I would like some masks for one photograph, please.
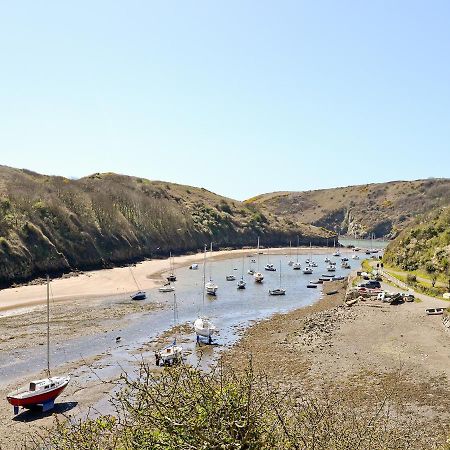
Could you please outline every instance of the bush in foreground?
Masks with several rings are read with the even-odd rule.
[[[208,450],[247,449],[364,450],[417,448],[418,437],[412,426],[403,422],[401,427],[391,411],[388,394],[375,399],[370,410],[350,407],[330,398],[315,398],[292,389],[280,391],[274,389],[263,375],[254,373],[251,366],[239,372],[220,365],[213,371],[208,373],[184,366],[167,369],[161,374],[153,374],[147,365],[142,365],[137,379],[123,378],[125,386],[114,402],[117,412],[115,416],[107,416],[73,423],[58,420],[47,447],[57,450],[112,449],[158,450],[163,449],[184,450],[199,449]]]

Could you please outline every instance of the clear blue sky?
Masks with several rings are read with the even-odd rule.
[[[450,176],[450,1],[363,1],[129,1],[3,1],[0,5],[0,163],[44,173],[78,177],[92,173],[109,171],[206,187],[213,191],[239,199],[274,190],[302,190],[379,181]]]

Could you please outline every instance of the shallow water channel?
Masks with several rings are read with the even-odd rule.
[[[247,272],[250,266],[256,269],[257,263],[251,263],[252,259],[257,260],[257,256],[207,261],[206,279],[212,278],[219,287],[216,298],[207,296],[202,303],[202,289],[203,265],[199,264],[198,271],[187,268],[176,269],[177,280],[174,284],[176,289],[178,312],[178,324],[192,323],[200,313],[211,318],[219,330],[214,346],[202,346],[200,351],[195,344],[195,333],[183,336],[182,345],[187,351],[187,363],[198,364],[201,356],[201,363],[207,365],[216,358],[220,351],[236,342],[243,330],[256,321],[267,318],[275,313],[286,312],[311,304],[321,297],[321,285],[316,289],[307,288],[308,281],[319,278],[323,274],[327,274],[324,254],[313,254],[312,258],[318,265],[313,275],[306,275],[301,271],[295,271],[288,264],[289,259],[296,260],[296,255],[266,255],[259,255],[259,266],[265,277],[264,284],[257,284]],[[148,299],[143,302],[156,302],[165,304],[164,308],[155,311],[135,314],[127,317],[126,323],[122,329],[90,336],[75,338],[52,344],[51,353],[51,363],[53,367],[101,354],[100,363],[96,363],[96,375],[103,378],[112,378],[124,370],[131,369],[141,357],[153,363],[151,352],[138,353],[144,346],[173,326],[173,293],[160,293],[156,288],[148,292]],[[44,358],[41,351],[34,348],[12,353],[0,353],[1,384],[6,384],[29,373],[31,367],[37,371],[44,369]],[[267,290],[280,287],[280,263],[281,265],[281,285],[286,291],[286,296],[270,296]],[[337,261],[335,276],[347,275],[350,271],[340,267],[340,258],[331,258]],[[247,286],[245,290],[237,290],[236,284],[243,274]],[[121,297],[109,298],[111,309],[116,302],[130,301]],[[265,271],[264,266],[268,261],[276,267],[276,272]],[[299,255],[299,260],[304,267],[308,255]],[[236,277],[236,281],[226,281],[226,276],[232,274]],[[350,264],[355,267],[359,266],[359,261],[350,260]],[[116,344],[116,338],[120,334],[120,342]]]

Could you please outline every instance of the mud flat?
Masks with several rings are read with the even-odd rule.
[[[325,284],[324,292],[338,290],[338,294],[326,295],[316,304],[284,314],[280,314],[259,323],[246,331],[243,337],[228,353],[226,358],[237,367],[244,367],[251,355],[253,367],[266,373],[270,381],[282,388],[288,389],[293,386],[315,395],[336,396],[342,402],[347,402],[366,408],[372,405],[376,396],[387,395],[394,406],[396,416],[401,426],[410,427],[412,421],[421,435],[416,448],[438,448],[450,434],[450,338],[439,316],[425,316],[425,303],[407,303],[397,306],[386,305],[379,302],[360,302],[351,308],[343,304],[346,282],[334,282]]]

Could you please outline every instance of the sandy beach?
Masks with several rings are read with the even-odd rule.
[[[141,262],[131,267],[132,274],[129,267],[119,267],[85,272],[75,276],[68,276],[54,279],[51,283],[51,301],[56,302],[72,301],[79,299],[88,300],[94,298],[126,295],[136,291],[137,287],[133,279],[133,274],[141,290],[151,289],[163,283],[162,275],[169,271],[169,259],[156,259]],[[9,311],[31,306],[46,303],[46,290],[41,283],[0,290],[0,311]],[[203,252],[192,255],[186,255],[174,257],[174,267],[176,268],[203,261]],[[238,257],[242,255],[254,255],[256,250],[227,250],[213,253],[213,260],[234,257]],[[290,250],[287,248],[270,249],[271,254],[285,254]],[[319,247],[312,250],[316,253],[329,253],[332,249]],[[300,248],[298,254],[306,254],[311,250],[308,248]],[[293,255],[296,249],[291,248]],[[266,254],[268,250],[260,250]]]

